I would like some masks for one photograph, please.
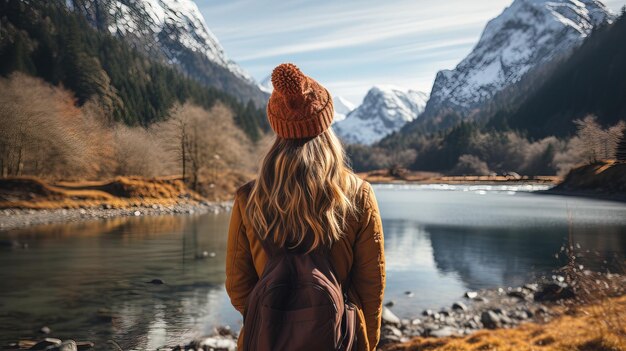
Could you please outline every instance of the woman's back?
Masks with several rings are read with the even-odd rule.
[[[281,127],[275,128],[278,135],[277,140],[265,159],[257,180],[246,184],[237,191],[230,224],[226,268],[226,288],[235,308],[245,315],[250,294],[262,277],[268,261],[268,253],[264,249],[262,241],[268,242],[280,249],[294,250],[302,254],[321,251],[326,252],[339,282],[347,289],[348,299],[357,306],[357,350],[373,350],[378,342],[385,276],[382,226],[374,193],[369,183],[362,181],[344,166],[343,152],[336,138],[326,126],[321,132],[309,127],[308,132],[321,133],[312,137],[303,132],[304,138],[286,139],[281,137]],[[281,103],[268,105],[268,115],[272,123],[272,107],[283,104],[281,110],[288,109],[290,104],[302,111],[321,111],[323,117],[329,101],[332,109],[332,100],[317,104],[317,109],[304,106],[310,97],[276,96]],[[303,90],[317,92],[317,98],[322,88],[310,88],[316,84],[299,81]],[[251,323],[245,319],[242,334],[246,333]],[[296,130],[287,123],[282,127],[292,131]],[[243,344],[240,335],[240,349],[246,349]],[[330,99],[330,95],[324,90],[326,99]]]

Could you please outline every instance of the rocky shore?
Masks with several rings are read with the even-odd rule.
[[[571,291],[563,282],[555,281],[542,284],[533,283],[518,287],[501,288],[481,291],[467,291],[463,298],[449,306],[436,310],[429,309],[422,311],[419,317],[411,319],[401,319],[392,312],[393,307],[385,307],[383,311],[383,324],[380,343],[381,347],[391,343],[406,342],[411,338],[419,336],[440,338],[444,337],[469,335],[481,329],[512,328],[523,322],[533,321],[538,322],[547,322],[553,314],[551,303],[562,299],[571,297]]]
[[[387,301],[383,313],[380,348],[385,349],[396,344],[406,342],[415,337],[426,337],[443,338],[470,335],[482,329],[512,329],[525,322],[546,323],[564,313],[563,306],[580,303],[575,288],[567,283],[565,278],[556,274],[549,279],[541,282],[526,284],[522,286],[472,291],[468,291],[450,306],[435,310],[428,309],[420,312],[416,311],[415,319],[401,319],[393,313],[393,301]],[[38,340],[26,339],[4,346],[4,349],[67,351],[85,351],[92,348],[118,351],[123,349],[112,340],[106,345],[95,345],[88,341],[78,342],[47,337]],[[195,339],[189,342],[175,345],[164,345],[157,350],[177,351],[190,350],[236,351],[237,334],[228,327],[218,327],[211,335]],[[614,294],[622,294],[626,283],[626,276],[620,275],[588,272],[597,284],[609,284],[606,289]],[[40,333],[50,333],[45,326]]]
[[[213,202],[201,201],[196,203],[189,202],[170,205],[154,205],[141,204],[127,208],[113,208],[109,205],[103,205],[99,207],[90,207],[66,209],[8,209],[0,210],[0,230],[10,230],[34,225],[75,222],[84,220],[105,219],[117,217],[133,217],[148,216],[171,215],[185,215],[203,213],[218,213],[230,211],[233,203],[229,201],[221,202]]]

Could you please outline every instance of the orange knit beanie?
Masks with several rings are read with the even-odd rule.
[[[333,101],[328,91],[321,85],[313,79],[303,74],[293,63],[282,63],[273,70],[271,79],[274,89],[270,97],[267,107],[267,115],[271,126],[278,136],[287,139],[294,139],[314,137],[328,129],[331,124],[334,114]]]

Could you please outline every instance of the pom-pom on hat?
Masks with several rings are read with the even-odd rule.
[[[328,91],[320,84],[313,79],[303,74],[298,67],[290,63],[284,63],[279,65],[273,70],[271,79],[274,89],[270,97],[267,107],[267,115],[271,126],[278,136],[287,139],[297,139],[314,137],[322,133],[330,127],[334,114],[333,101]]]

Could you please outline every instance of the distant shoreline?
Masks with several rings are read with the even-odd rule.
[[[187,203],[164,206],[159,205],[145,206],[139,206],[127,208],[113,208],[43,209],[8,209],[0,210],[0,231],[4,231],[25,228],[33,226],[93,220],[103,220],[122,217],[136,217],[153,216],[176,215],[188,215],[208,213],[222,213],[230,211],[232,207],[232,201],[225,201],[221,202],[211,202]]]
[[[233,204],[229,201],[209,201],[186,187],[186,185],[177,177],[161,178],[120,177],[104,181],[58,182],[53,184],[34,177],[15,177],[0,179],[0,230],[9,230],[37,225],[99,219],[106,219],[118,217],[129,217],[190,214],[197,213],[216,213],[229,211]]]
[[[358,173],[358,176],[367,181],[374,184],[505,184],[509,183],[520,184],[546,184],[557,185],[562,179],[557,176],[524,176],[512,173],[508,175],[461,176],[446,176],[439,173],[416,171],[412,171],[401,169],[393,174],[388,170],[384,169]]]
[[[622,202],[626,202],[626,163],[613,160],[604,160],[572,169],[566,177],[558,184],[555,187],[539,193],[554,195],[571,196]]]

